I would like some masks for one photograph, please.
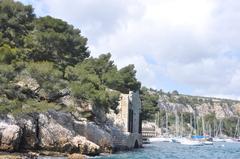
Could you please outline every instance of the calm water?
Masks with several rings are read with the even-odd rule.
[[[128,152],[124,152],[107,156],[99,157],[94,157],[94,159],[240,159],[240,143],[214,143],[214,145],[198,146],[188,146],[182,145],[175,143],[170,143],[158,142],[160,143],[148,144],[150,145],[145,145],[145,148],[135,150],[135,151]],[[57,159],[55,158],[50,157],[46,159]],[[58,159],[62,159],[64,158],[59,158]]]
[[[145,146],[145,148],[136,150],[132,152],[121,153],[112,155],[111,156],[97,157],[99,159],[240,159],[240,143],[214,143],[214,145],[202,146],[188,146],[182,145],[175,143],[166,143],[161,142],[157,143],[151,144]]]

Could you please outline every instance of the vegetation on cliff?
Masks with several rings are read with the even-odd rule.
[[[87,38],[82,36],[80,30],[62,20],[48,16],[44,17],[36,17],[33,11],[34,9],[29,5],[26,6],[21,3],[10,0],[1,0],[0,3],[0,91],[0,112],[5,113],[9,112],[16,113],[21,113],[35,111],[45,111],[50,108],[60,110],[65,108],[56,101],[61,97],[69,94],[78,100],[89,102],[98,107],[104,108],[105,112],[110,108],[115,109],[118,103],[119,92],[126,93],[131,90],[134,91],[139,90],[141,83],[135,78],[136,72],[133,65],[129,65],[119,70],[111,59],[111,53],[101,55],[97,58],[90,57],[90,52],[87,46]]]

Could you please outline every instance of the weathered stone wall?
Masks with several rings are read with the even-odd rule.
[[[117,119],[119,123],[119,126],[121,123],[122,127],[121,127],[123,132],[127,132],[128,130],[128,119],[129,113],[128,115],[129,111],[128,112],[129,108],[129,95],[127,94],[122,94],[120,95],[119,108],[119,113],[117,115]]]
[[[129,96],[130,100],[129,98],[131,104],[131,108],[133,111],[133,133],[139,133],[139,124],[141,109],[141,101],[139,95],[139,93],[130,92]]]
[[[121,148],[129,148],[127,149],[134,148],[134,147],[136,140],[139,147],[143,146],[142,145],[142,136],[139,132],[139,124],[141,109],[141,103],[139,95],[139,93],[129,92],[129,94],[121,94],[120,100],[119,103],[119,112],[117,115],[111,114],[111,118],[113,125],[111,126],[116,127],[116,129],[112,129],[111,133],[113,137],[113,143],[115,147]],[[129,110],[130,108],[133,112],[133,119],[132,123],[133,127],[133,133],[128,132],[129,116]],[[117,128],[122,128],[118,130]]]

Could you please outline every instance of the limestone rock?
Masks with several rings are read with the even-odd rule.
[[[68,155],[68,159],[86,159],[86,157],[81,154],[73,153],[75,154],[70,154]]]
[[[88,140],[93,142],[100,146],[101,148],[106,147],[112,147],[113,143],[112,142],[112,138],[110,134],[111,133],[106,132],[104,129],[92,122],[86,122],[75,121],[74,124],[75,132],[82,136],[85,136]]]
[[[0,150],[7,151],[14,151],[19,149],[17,148],[21,148],[21,150],[37,150],[57,152],[70,153],[81,153],[89,155],[96,155],[100,153],[103,149],[103,147],[112,147],[111,135],[100,127],[94,123],[89,122],[85,121],[79,121],[74,118],[70,113],[59,112],[51,110],[45,113],[32,113],[26,114],[20,117],[16,117],[8,116],[0,117]]]
[[[20,141],[21,134],[21,130],[19,126],[15,125],[12,125],[8,123],[2,122],[0,122],[0,150],[5,151],[13,151],[18,150]]]
[[[100,152],[100,147],[94,143],[90,141],[88,141],[85,137],[79,136],[77,136],[73,138],[71,142],[74,146],[79,148],[80,153],[84,154],[93,155],[98,155]]]
[[[101,107],[94,105],[92,111],[94,115],[95,115],[98,122],[103,123],[107,120],[104,109],[101,108]]]
[[[37,120],[38,114],[36,113],[32,113],[34,114],[25,115],[24,117],[20,117],[16,119],[18,122],[17,124],[21,127],[22,131],[22,142],[21,149],[28,149],[32,150],[36,148],[38,148],[37,147],[39,143],[39,139],[37,133],[38,133],[36,129],[38,125]]]
[[[35,92],[40,86],[36,80],[37,79],[32,78],[29,76],[19,76],[18,79],[18,83],[17,81],[16,85],[21,87],[30,89],[31,91]]]
[[[59,99],[57,102],[64,105],[68,107],[75,106],[76,104],[73,97],[69,95],[65,95],[67,96],[64,96],[60,98]]]
[[[71,139],[73,136],[73,135],[71,127],[72,126],[68,127],[68,123],[72,123],[71,122],[70,120],[66,121],[66,116],[63,115],[62,118],[59,117],[57,113],[54,113],[52,112],[48,114],[40,114],[39,117],[38,121],[39,123],[39,129],[40,147],[41,147],[46,150],[63,151],[68,151],[70,150],[66,150],[66,143],[68,143]]]

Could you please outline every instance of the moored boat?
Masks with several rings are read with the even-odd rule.
[[[202,146],[205,144],[203,142],[195,140],[185,139],[187,140],[182,140],[181,143],[183,145],[196,146]]]
[[[150,142],[172,142],[172,139],[168,137],[156,137],[152,138],[149,138]]]
[[[221,138],[214,137],[213,140],[213,142],[226,142],[225,139]]]

